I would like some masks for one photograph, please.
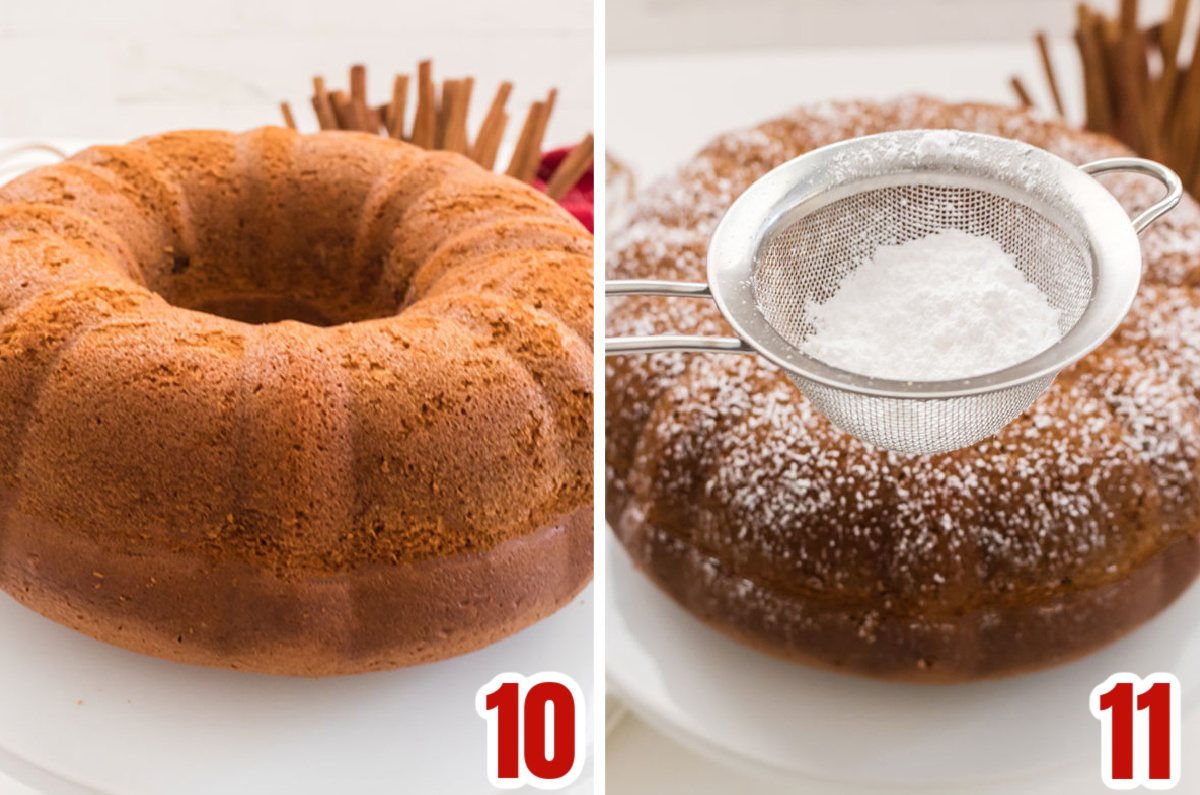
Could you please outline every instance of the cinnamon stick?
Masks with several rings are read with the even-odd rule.
[[[1119,80],[1123,60],[1120,54],[1121,28],[1118,20],[1106,18],[1103,14],[1093,13],[1091,17],[1095,38],[1099,45],[1103,65],[1102,84],[1107,99],[1111,117],[1111,132],[1120,136],[1121,122],[1121,112]]]
[[[320,129],[325,130],[332,130],[338,128],[337,120],[322,77],[317,76],[313,78],[314,89],[313,104],[317,117]]]
[[[436,91],[432,78],[432,61],[426,60],[419,63],[418,70],[418,99],[412,137],[412,142],[417,145],[428,149],[433,148],[436,135],[437,112],[436,103]]]
[[[1137,29],[1138,5],[1138,0],[1121,0],[1120,4],[1119,19],[1120,27],[1122,31],[1132,31]]]
[[[348,130],[355,129],[354,114],[350,99],[346,93],[340,90],[329,91],[329,97],[337,122],[337,129]]]
[[[548,94],[543,111],[540,115],[537,126],[535,130],[534,149],[532,153],[531,162],[527,164],[527,181],[531,181],[535,175],[540,162],[545,134],[548,127],[549,120],[555,106],[557,97],[557,88],[552,88]]]
[[[1152,50],[1148,31],[1135,28],[1127,33],[1128,41],[1126,45],[1132,52],[1128,57],[1133,65],[1138,94],[1141,98],[1142,103],[1138,114],[1141,133],[1147,142],[1145,152],[1147,156],[1156,159],[1162,159],[1164,152],[1161,127],[1158,122],[1162,115],[1162,104],[1165,100],[1161,95],[1159,82],[1151,73],[1151,62]]]
[[[360,131],[371,132],[371,112],[369,108],[360,101],[350,98],[348,105],[350,129]]]
[[[379,107],[367,107],[365,112],[366,126],[366,131],[377,135],[383,123],[383,115],[385,112],[384,105]]]
[[[541,159],[541,142],[546,136],[546,128],[558,94],[558,89],[552,89],[544,101],[534,102],[526,121],[529,136],[526,136],[526,128],[522,128],[521,134],[525,145],[514,154],[514,162],[509,164],[510,174],[525,183],[530,183],[538,172],[538,166]],[[520,162],[516,159],[520,154]]]
[[[1194,171],[1190,179],[1184,178],[1184,186],[1187,191],[1194,196],[1200,195],[1200,151],[1193,153]],[[1200,148],[1200,141],[1196,141],[1197,147]]]
[[[283,100],[280,105],[285,124],[288,129],[295,130],[298,128],[289,103]]]
[[[470,149],[467,128],[467,116],[474,82],[473,78],[468,77],[457,82],[447,113],[446,131],[442,149],[466,155]]]
[[[366,85],[366,67],[361,64],[356,64],[351,66],[350,71],[350,95],[352,99],[357,102],[361,102],[364,106],[367,104]]]
[[[366,66],[359,64],[355,64],[350,67],[350,89],[349,100],[345,105],[347,111],[343,120],[344,126],[349,129],[364,131],[371,131],[370,117],[366,93]]]
[[[1096,93],[1093,86],[1094,80],[1091,74],[1091,67],[1086,56],[1088,44],[1080,26],[1073,31],[1073,37],[1079,54],[1081,66],[1081,75],[1083,83],[1084,118],[1083,128],[1087,130],[1095,130],[1098,126],[1096,120]]]
[[[1112,116],[1106,75],[1107,71],[1106,60],[1098,34],[1098,27],[1094,24],[1091,12],[1082,2],[1077,7],[1078,22],[1076,37],[1083,65],[1087,116],[1085,125],[1088,130],[1099,132],[1109,132],[1112,128]]]
[[[1010,82],[1018,99],[1019,103],[1022,108],[1032,108],[1034,103],[1027,90],[1022,80],[1017,76],[1012,76]]]
[[[1120,67],[1114,69],[1116,94],[1119,98],[1118,109],[1122,132],[1128,143],[1136,150],[1154,158],[1159,157],[1156,133],[1150,125],[1152,116],[1147,111],[1148,103],[1142,73],[1145,66],[1145,46],[1137,27],[1129,28],[1122,26],[1119,32],[1119,38],[1115,45],[1115,57]]]
[[[591,165],[594,158],[594,138],[590,132],[581,143],[576,146],[560,164],[547,184],[545,191],[550,198],[557,200],[567,193],[579,180]]]
[[[536,175],[541,156],[543,142],[549,119],[556,101],[557,89],[551,89],[545,101],[535,104],[535,109],[530,109],[533,122],[529,142],[522,154],[522,160],[515,176],[525,182],[531,182]]]
[[[443,81],[441,99],[438,109],[436,121],[434,149],[445,149],[446,132],[448,127],[450,109],[457,100],[456,96],[459,90],[460,81],[448,79]]]
[[[1160,105],[1160,125],[1165,129],[1170,127],[1174,116],[1179,73],[1179,53],[1190,0],[1173,0],[1169,15],[1162,28],[1160,44],[1163,69],[1159,85]]]
[[[1038,31],[1035,38],[1043,68],[1054,105],[1060,117],[1065,116],[1065,111],[1049,48],[1048,40],[1044,31]]]
[[[404,136],[405,121],[409,79],[407,75],[396,75],[393,86],[392,100],[387,112],[387,126],[389,137],[400,141]]]
[[[1191,174],[1195,169],[1197,158],[1196,146],[1200,139],[1200,57],[1193,57],[1192,61],[1183,76],[1175,111],[1170,140],[1176,170],[1182,173]]]
[[[487,131],[481,131],[472,150],[472,158],[484,168],[493,171],[506,126],[510,118],[507,113],[501,112]]]
[[[534,102],[525,118],[518,140],[506,172],[508,176],[520,179],[525,169],[525,163],[529,158],[529,153],[533,147],[533,140],[537,123],[537,118],[544,108],[544,102]]]
[[[504,123],[507,118],[504,109],[512,88],[512,83],[506,81],[501,83],[477,134],[476,140],[470,151],[470,157],[478,163],[484,164],[484,154],[490,146],[492,136],[502,135]]]

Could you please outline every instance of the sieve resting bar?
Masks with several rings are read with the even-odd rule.
[[[723,338],[692,335],[656,335],[650,336],[605,339],[605,355],[645,354],[671,352],[753,353],[754,349],[738,338]],[[605,282],[605,296],[654,296],[700,298],[713,298],[707,282],[676,282],[665,280],[617,280]]]
[[[1131,221],[1135,231],[1139,234],[1152,223],[1179,203],[1183,192],[1182,183],[1178,175],[1170,169],[1152,160],[1125,157],[1105,159],[1080,166],[1081,170],[1093,176],[1099,174],[1120,171],[1128,171],[1155,178],[1166,188],[1167,193],[1160,201],[1148,208]]]
[[[605,355],[641,354],[675,352],[754,353],[753,349],[737,338],[715,338],[692,335],[656,335],[640,337],[605,338]]]
[[[654,280],[650,279],[634,280],[610,280],[605,282],[605,296],[655,296],[711,298],[712,294],[708,284],[704,282],[678,282],[666,280]]]

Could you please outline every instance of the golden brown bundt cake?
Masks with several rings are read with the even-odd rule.
[[[267,127],[250,133],[180,132],[85,151],[61,164],[33,171],[0,189],[0,452],[0,587],[37,612],[108,642],[167,659],[244,670],[314,676],[377,670],[435,660],[483,647],[555,611],[590,581],[592,558],[592,237],[555,203],[514,180],[488,173],[464,158],[353,132],[304,135]]]
[[[1200,572],[1200,401],[1200,207],[1189,198],[1143,236],[1147,272],[1137,304],[1118,333],[1105,346],[1062,374],[1030,411],[990,440],[951,454],[913,458],[873,448],[829,426],[782,374],[759,357],[675,354],[607,359],[606,409],[608,520],[637,565],[690,612],[746,643],[798,661],[870,676],[940,683],[1002,675],[1058,664],[1108,643],[1152,616],[1177,597]],[[724,211],[758,176],[808,150],[849,137],[910,128],[957,128],[1021,139],[1079,163],[1127,152],[1110,140],[1006,108],[908,98],[888,103],[837,103],[805,109],[750,130],[720,137],[673,176],[657,183],[630,210],[631,224],[611,235],[610,277],[703,280],[707,240]],[[730,334],[714,305],[707,302],[633,297],[610,302],[609,334],[680,333]],[[1128,209],[1148,206],[1161,188],[1147,179],[1105,179]]]

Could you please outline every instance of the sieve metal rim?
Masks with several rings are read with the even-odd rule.
[[[823,147],[782,164],[755,182],[728,210],[712,236],[708,251],[708,287],[720,310],[745,346],[799,378],[856,394],[898,399],[949,399],[991,393],[1055,374],[1090,353],[1115,331],[1135,301],[1141,274],[1141,251],[1134,225],[1114,196],[1085,170],[1041,148],[986,134],[938,130],[955,144],[882,174],[870,173],[882,139],[909,145],[932,131],[912,130],[856,138]],[[774,329],[758,307],[753,281],[759,250],[783,218],[814,211],[866,181],[899,184],[953,184],[994,189],[1059,223],[1046,200],[1007,182],[998,172],[989,180],[955,173],[970,152],[981,152],[1028,159],[1075,207],[1093,263],[1093,293],[1083,313],[1060,342],[1035,357],[1002,370],[968,378],[939,381],[913,381],[873,378],[830,366],[803,353]],[[1129,168],[1158,177],[1168,188],[1168,197],[1135,221],[1141,227],[1178,203],[1182,189],[1173,173],[1157,164],[1131,158],[1090,164],[1096,172]],[[988,163],[976,161],[986,172]]]

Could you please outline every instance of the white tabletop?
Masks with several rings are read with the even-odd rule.
[[[801,104],[835,98],[884,98],[917,91],[948,99],[1014,102],[1009,78],[1021,74],[1042,108],[1050,107],[1036,51],[1031,42],[1011,43],[724,54],[707,53],[663,56],[610,57],[606,69],[606,117],[608,150],[632,166],[640,185],[686,161],[716,133],[761,122]],[[712,795],[752,792],[767,795],[794,791],[734,772],[679,746],[635,717],[625,717],[607,738],[607,790],[615,795],[662,795],[672,792]],[[1097,771],[1077,766],[1063,769],[1043,779],[980,789],[955,789],[955,795],[1005,795],[1016,792],[1038,795],[1088,795],[1105,792]],[[1062,40],[1053,49],[1060,81],[1067,94],[1068,116],[1077,117],[1078,66],[1073,46]],[[864,789],[835,782],[812,782],[802,788],[806,795],[883,795],[878,788]],[[1175,793],[1200,793],[1200,775],[1187,774]],[[1193,714],[1183,730],[1186,743],[1200,737],[1200,714]]]

